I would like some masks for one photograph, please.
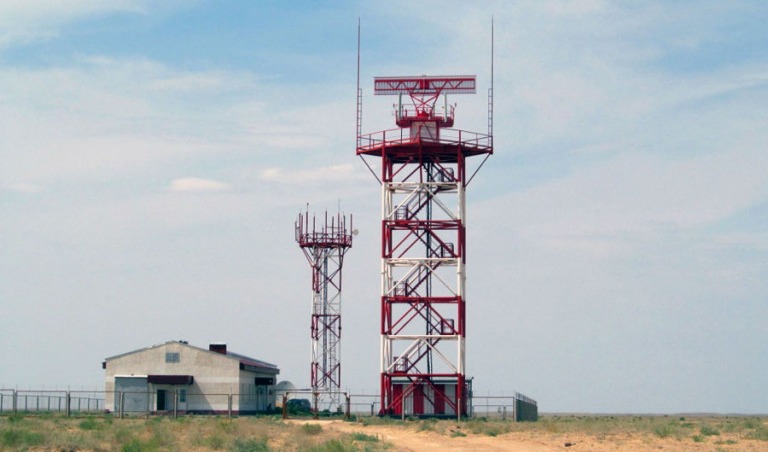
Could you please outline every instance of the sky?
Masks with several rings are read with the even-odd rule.
[[[639,413],[768,413],[768,81],[768,4],[762,1],[482,1],[305,2],[32,0],[0,3],[0,388],[102,388],[104,358],[171,340],[188,340],[193,346],[225,341],[231,350],[279,365],[282,379],[309,386],[311,271],[294,238],[294,221],[302,210],[351,213],[359,233],[345,259],[341,355],[343,387],[353,393],[378,393],[380,186],[355,153],[357,26],[361,24],[360,80],[363,93],[363,133],[393,128],[391,97],[373,97],[373,76],[476,74],[478,94],[457,96],[456,128],[485,133],[491,73],[491,22],[494,26],[494,152],[467,189],[467,371],[477,395],[510,395],[516,391],[536,399],[542,412]]]

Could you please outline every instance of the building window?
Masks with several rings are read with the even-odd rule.
[[[180,353],[176,352],[167,352],[165,356],[165,362],[168,363],[179,363],[180,361]]]
[[[186,389],[180,389],[179,392],[179,402],[182,403],[186,403],[187,391]]]

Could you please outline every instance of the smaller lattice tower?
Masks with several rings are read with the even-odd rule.
[[[318,224],[316,216],[310,217],[308,211],[299,215],[295,225],[295,239],[304,253],[312,269],[311,358],[310,378],[313,395],[313,407],[316,414],[321,406],[334,411],[339,405],[341,397],[341,367],[340,358],[342,273],[343,259],[346,252],[352,245],[352,218],[350,214],[348,230],[346,216],[339,213],[330,217],[325,213],[324,223]]]

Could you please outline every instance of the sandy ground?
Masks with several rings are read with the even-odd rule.
[[[419,431],[399,426],[377,425],[364,425],[335,420],[289,421],[301,424],[314,423],[322,425],[325,431],[336,431],[346,433],[358,432],[377,437],[393,446],[391,450],[407,452],[436,451],[517,451],[521,452],[570,451],[683,451],[766,451],[766,442],[739,439],[737,443],[731,445],[722,443],[729,437],[722,436],[699,443],[671,438],[659,438],[652,435],[628,434],[598,437],[581,434],[574,434],[515,432],[496,436],[478,435],[461,431],[461,427],[454,427],[448,435],[430,431]]]

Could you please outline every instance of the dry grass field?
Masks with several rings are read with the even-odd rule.
[[[436,451],[644,451],[649,450],[688,451],[768,451],[768,418],[751,416],[631,416],[549,415],[534,423],[516,423],[501,420],[477,419],[460,422],[445,420],[396,420],[365,417],[351,421],[298,419],[283,420],[276,417],[244,417],[232,419],[209,417],[114,419],[108,416],[69,418],[53,415],[17,416],[0,416],[0,451],[188,451]]]

